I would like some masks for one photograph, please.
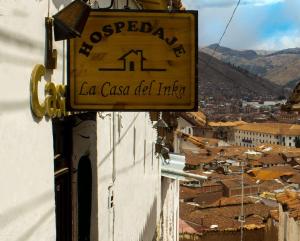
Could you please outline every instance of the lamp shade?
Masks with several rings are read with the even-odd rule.
[[[90,11],[91,10],[89,5],[87,5],[84,1],[80,0],[75,0],[63,9],[53,16],[54,20],[54,33],[55,41],[56,41],[73,38],[80,36],[83,30],[89,15]]]
[[[166,122],[162,119],[159,119],[153,126],[153,128],[168,128],[168,126]]]

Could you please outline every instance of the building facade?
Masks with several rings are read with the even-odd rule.
[[[266,144],[283,145],[281,146],[295,147],[296,145],[297,139],[300,135],[300,125],[293,124],[279,123],[247,123],[249,124],[242,125],[234,128],[234,144],[240,146],[252,147]]]
[[[34,94],[38,103],[42,103],[50,95],[44,96],[45,86],[51,82],[58,86],[67,84],[66,67],[67,41],[53,42],[54,47],[57,51],[57,68],[53,70],[45,69],[44,64],[45,48],[45,16],[53,15],[72,1],[68,0],[36,1],[20,0],[16,2],[0,0],[0,76],[4,86],[0,90],[0,110],[1,156],[0,183],[1,196],[0,203],[0,240],[10,241],[39,240],[62,241],[103,240],[107,241],[140,240],[148,241],[157,240],[178,240],[178,224],[178,208],[173,209],[175,203],[174,198],[178,198],[178,182],[171,180],[165,180],[162,190],[160,164],[155,151],[155,143],[158,135],[147,112],[109,112],[79,113],[52,119],[45,116],[38,117],[33,113],[30,103]],[[143,8],[167,9],[168,1],[152,1],[148,3],[141,1],[116,0],[111,2],[114,9],[139,9]],[[30,92],[30,83],[38,74],[41,78],[36,89],[37,93]],[[88,1],[95,7],[105,8],[108,1]],[[160,220],[171,220],[167,226]],[[174,8],[179,3],[174,0]]]

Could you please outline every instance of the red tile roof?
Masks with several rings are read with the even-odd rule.
[[[295,219],[296,220],[300,220],[300,192],[296,192],[291,190],[285,190],[285,192],[277,194],[276,197],[277,201],[286,206],[288,210],[289,216]]]
[[[184,221],[185,220],[179,219],[179,232],[182,233],[198,234],[199,232],[194,228],[186,222]]]
[[[282,155],[278,154],[267,154],[261,157],[262,158],[257,159],[258,162],[262,164],[266,164],[268,165],[270,164],[275,165],[284,164],[286,163],[283,158]]]
[[[264,168],[255,168],[247,172],[255,176],[253,177],[258,180],[271,180],[276,179],[282,176],[293,176],[297,171],[291,167],[289,166],[272,166],[274,167]]]
[[[240,214],[240,206],[238,205],[232,206],[227,206],[215,208],[210,208],[197,210],[196,208],[192,211],[188,213],[185,212],[184,214],[180,213],[181,218],[183,219],[203,226],[206,230],[210,230],[210,225],[218,225],[218,230],[238,230],[240,226],[240,222],[238,221],[238,217]],[[250,229],[255,228],[264,228],[264,221],[268,218],[271,208],[266,206],[262,204],[245,204],[244,208],[244,212],[246,217],[245,227]]]

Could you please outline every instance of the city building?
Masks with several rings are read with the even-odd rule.
[[[299,138],[300,134],[300,125],[293,124],[279,123],[247,123],[249,124],[242,125],[234,128],[234,140],[233,144],[241,146],[251,147],[258,146],[264,144],[272,144],[285,146],[290,147],[295,147],[297,142],[297,138]]]

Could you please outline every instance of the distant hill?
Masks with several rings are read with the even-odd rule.
[[[271,99],[279,97],[282,93],[282,87],[242,69],[223,62],[203,52],[199,52],[199,91],[200,99],[203,99],[203,97],[213,97],[220,100],[241,99],[254,99],[258,97],[265,97]]]
[[[283,86],[294,80],[300,79],[300,48],[294,48],[282,50],[274,52],[247,50],[239,51],[241,50],[236,50],[216,45],[218,44],[213,44],[203,49],[203,51],[211,55],[216,47],[218,48],[213,56],[225,62],[227,62],[240,67],[246,69],[252,73],[268,79],[272,82]]]

